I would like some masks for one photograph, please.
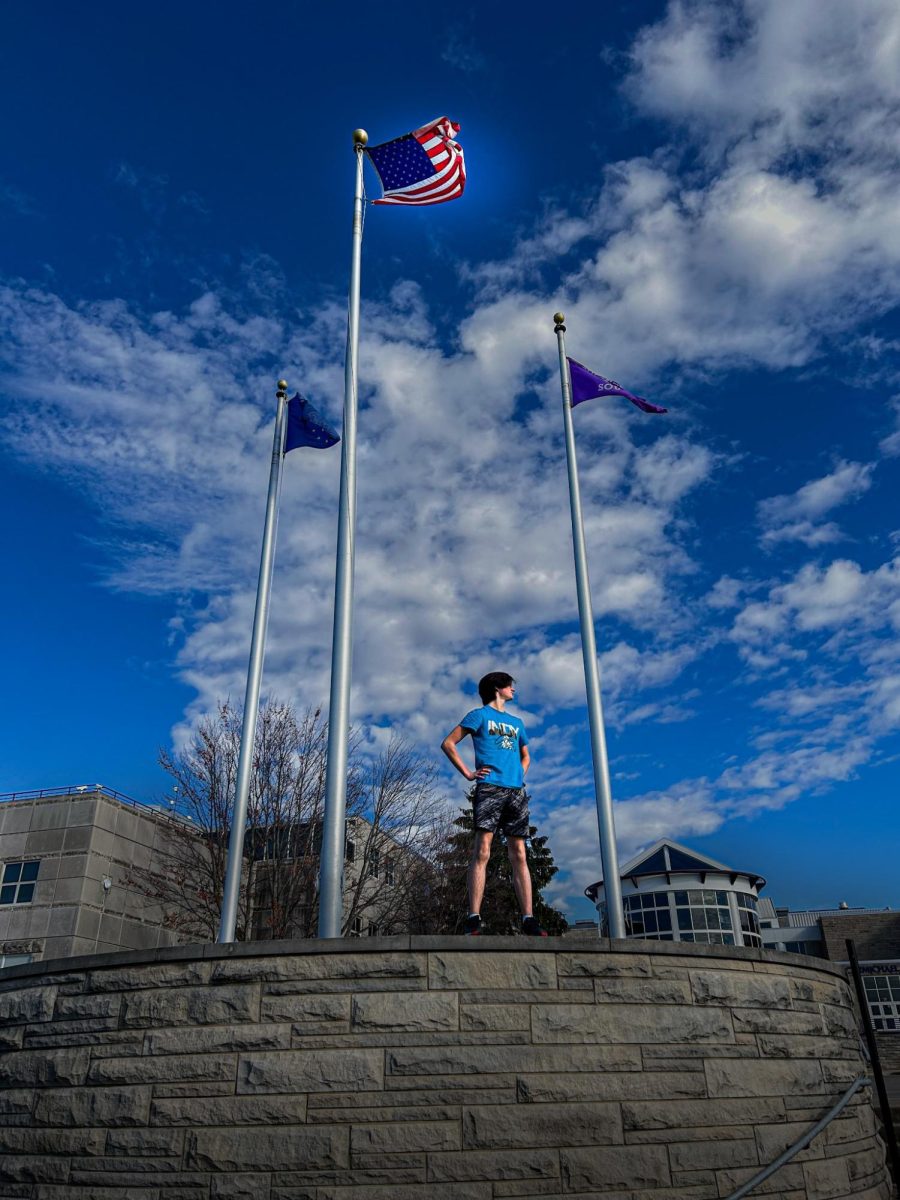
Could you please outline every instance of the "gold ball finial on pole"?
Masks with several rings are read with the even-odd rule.
[[[280,379],[277,384],[278,392],[281,393],[286,393],[288,388],[288,384],[286,380]]]
[[[565,329],[565,315],[563,312],[559,311],[554,314],[555,329]]]
[[[366,147],[368,140],[368,132],[361,128],[354,130],[352,135],[355,148],[356,147]]]

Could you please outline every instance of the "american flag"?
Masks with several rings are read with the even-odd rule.
[[[454,138],[461,126],[445,117],[441,117],[406,135],[367,149],[367,153],[379,176],[385,194],[374,204],[427,205],[439,203],[459,197],[464,190],[466,179],[463,151]]]

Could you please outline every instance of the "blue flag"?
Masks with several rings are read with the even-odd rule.
[[[325,420],[316,408],[307,400],[298,393],[288,402],[288,418],[284,452],[285,454],[296,448],[307,446],[318,448],[328,448],[340,441],[339,435]]]

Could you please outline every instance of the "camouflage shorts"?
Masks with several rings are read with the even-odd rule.
[[[505,836],[527,838],[529,825],[528,796],[524,787],[513,788],[480,782],[476,785],[473,803],[474,828],[495,833],[500,830]]]

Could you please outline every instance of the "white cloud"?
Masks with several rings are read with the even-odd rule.
[[[834,508],[857,498],[870,489],[874,465],[848,462],[840,462],[830,474],[809,482],[792,494],[775,496],[762,500],[758,506],[758,517],[763,529],[762,541],[764,545],[796,540],[812,547],[839,540],[842,536],[837,526],[830,522],[820,524],[820,519]]]

